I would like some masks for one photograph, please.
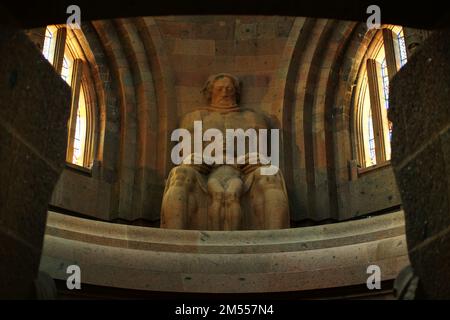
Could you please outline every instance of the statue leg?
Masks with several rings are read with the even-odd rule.
[[[237,230],[241,229],[241,222],[242,218],[240,201],[243,187],[243,181],[239,178],[233,178],[228,181],[228,185],[225,194],[225,209],[224,230]]]
[[[219,181],[214,178],[210,178],[207,183],[208,192],[211,197],[211,203],[208,208],[208,230],[222,230],[222,224],[224,219],[223,208],[223,197],[224,191],[223,187]]]
[[[262,190],[263,201],[264,221],[265,229],[280,229],[289,227],[289,209],[288,198],[284,186],[284,182],[279,171],[276,175],[262,175],[259,168],[256,173],[257,177],[256,178],[258,184],[257,189]]]
[[[188,201],[195,201],[195,197],[190,196],[190,193],[195,183],[195,170],[187,166],[182,166],[173,168],[172,170],[166,191],[163,197],[162,206],[161,228],[176,229],[187,229],[188,227],[187,222],[189,215],[194,214],[189,210],[195,210],[196,205]]]

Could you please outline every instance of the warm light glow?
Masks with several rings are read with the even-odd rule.
[[[71,64],[67,56],[64,56],[63,61],[63,63],[61,71],[61,76],[65,82],[66,81],[70,86],[70,78]]]
[[[72,99],[78,100],[77,110],[71,110],[72,117],[76,117],[75,119],[71,118],[69,122],[71,126],[74,124],[75,128],[71,127],[68,133],[69,148],[66,161],[81,167],[90,167],[90,155],[86,151],[86,145],[90,144],[85,140],[91,136],[87,133],[91,130],[87,117],[89,108],[85,83],[81,82],[84,75],[82,65],[85,60],[84,54],[76,38],[70,30],[59,29],[56,25],[51,25],[46,28],[42,53],[47,60],[56,68],[55,62],[62,68],[57,70],[63,80],[73,89],[72,94]],[[55,52],[57,38],[65,43],[64,51]],[[81,66],[77,74],[82,76],[73,79],[75,61],[79,62]],[[62,59],[62,66],[59,65]],[[71,108],[76,108],[73,104]],[[58,53],[58,57],[54,56]]]
[[[82,85],[80,88],[80,93],[79,100],[78,109],[76,117],[76,126],[74,138],[73,149],[74,147],[73,153],[73,157],[72,162],[77,165],[82,166],[84,165],[84,160],[86,133],[87,118],[86,117],[86,104],[85,93]]]
[[[407,62],[407,56],[406,45],[403,30],[403,28],[399,26],[395,26],[393,29],[393,31],[397,36],[398,44],[399,46],[400,62],[402,68]]]
[[[384,107],[380,112],[382,129],[385,149],[385,156],[386,160],[390,160],[391,156],[391,148],[390,144],[392,136],[392,132],[393,124],[387,119],[387,112],[389,108],[389,77],[385,49],[381,38],[368,58],[373,59],[377,62],[378,68],[377,67],[378,86],[380,91],[378,96],[380,100],[380,105]],[[371,109],[370,91],[367,79],[367,70],[363,75],[363,80],[360,85],[360,92],[358,102],[358,107],[361,113],[361,123],[363,146],[364,151],[363,153],[365,160],[360,162],[366,167],[377,165],[376,156],[379,151],[376,148],[374,133],[374,126]],[[405,65],[407,61],[405,41],[404,40],[403,28],[399,26],[394,26],[390,28],[397,37],[400,62],[401,66]]]
[[[387,66],[386,59],[384,58],[381,64],[381,73],[383,88],[384,100],[386,109],[389,109],[389,79]]]
[[[45,34],[45,38],[43,47],[43,51],[42,51],[45,58],[52,64],[53,64],[55,46],[56,42],[56,36],[57,28],[54,26],[48,26],[46,29]]]
[[[363,81],[363,89],[361,92],[360,101],[362,101],[362,116],[363,120],[362,124],[363,134],[365,161],[365,167],[376,165],[376,151],[373,127],[372,115],[371,111],[370,100],[369,88],[367,82],[367,77],[365,77]]]

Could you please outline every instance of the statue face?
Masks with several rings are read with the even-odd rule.
[[[214,83],[212,87],[211,100],[211,104],[217,106],[225,106],[223,107],[234,105],[236,104],[236,94],[234,85],[232,80],[227,77],[217,79]]]

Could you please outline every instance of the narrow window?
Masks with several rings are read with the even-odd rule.
[[[90,89],[86,84],[91,83],[89,76],[89,68],[83,51],[75,36],[63,26],[48,26],[46,29],[44,43],[42,52],[44,56],[53,66],[55,70],[61,77],[72,89],[71,114],[68,124],[68,144],[66,156],[66,161],[80,167],[90,168],[92,165],[92,161],[94,129],[95,122],[93,121],[92,102],[89,95]]]
[[[87,119],[86,114],[86,104],[85,93],[82,85],[80,88],[80,93],[77,113],[76,118],[76,125],[74,137],[73,148],[74,149],[72,162],[79,166],[84,166],[84,160],[86,140]]]
[[[47,27],[45,33],[45,38],[43,48],[43,54],[46,59],[51,63],[53,63],[54,47],[55,42],[56,38],[56,33],[53,27]]]
[[[389,92],[390,80],[400,68],[407,63],[406,50],[402,26],[391,26],[377,32],[367,50],[366,58],[364,59],[360,74],[361,79],[358,83],[358,88],[359,94],[355,104],[358,120],[356,134],[358,135],[357,140],[359,162],[363,168],[381,164],[391,159],[391,144],[393,124],[389,120],[387,116],[389,107]]]

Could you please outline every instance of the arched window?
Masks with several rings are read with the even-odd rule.
[[[392,124],[387,117],[387,112],[389,108],[389,82],[398,70],[407,62],[406,49],[404,41],[403,30],[400,26],[386,27],[377,31],[368,47],[365,57],[360,68],[356,90],[355,100],[356,120],[356,137],[359,165],[364,168],[370,167],[388,162],[391,157],[391,150],[390,143],[392,135]]]
[[[73,60],[71,59],[65,54],[63,58],[63,62],[61,72],[61,76],[70,86],[71,84],[71,75]]]
[[[80,94],[77,111],[75,123],[75,133],[73,139],[73,150],[72,163],[77,164],[75,165],[83,166],[84,162],[84,153],[86,142],[87,121],[86,102],[85,93],[82,85],[80,89]]]
[[[45,34],[45,38],[43,48],[43,55],[54,67],[57,73],[61,75],[62,79],[71,87],[72,91],[71,113],[68,125],[68,144],[66,158],[67,163],[80,167],[91,168],[93,161],[93,140],[95,129],[94,113],[92,105],[91,90],[88,85],[89,69],[82,49],[72,31],[68,30],[64,27],[54,26],[47,26]]]
[[[46,59],[51,63],[53,63],[54,49],[55,44],[57,28],[54,26],[48,26],[46,29],[45,34],[45,38],[43,48],[43,54]]]

